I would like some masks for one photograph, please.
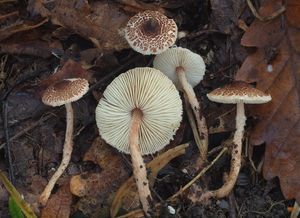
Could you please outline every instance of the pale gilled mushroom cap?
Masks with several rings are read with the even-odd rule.
[[[170,78],[174,83],[179,90],[182,90],[182,88],[176,74],[176,67],[182,67],[185,73],[188,83],[193,87],[197,85],[202,80],[205,73],[205,64],[201,56],[193,52],[188,49],[179,47],[174,47],[176,48],[171,48],[155,57],[153,63],[154,68],[158,69]]]
[[[140,147],[142,155],[155,153],[160,150],[169,143],[179,126],[182,118],[182,103],[178,92],[172,82],[164,74],[157,70],[152,68],[135,68],[120,75],[107,87],[103,94],[103,98],[100,101],[96,109],[96,121],[101,136],[106,142],[119,150],[126,153],[130,153],[129,146],[129,136],[131,123],[132,111],[137,108],[141,110],[143,114],[142,122],[140,127],[139,136]]]
[[[42,99],[43,103],[47,105],[55,107],[56,106],[60,106],[65,104],[68,103],[76,101],[82,97],[88,91],[89,85],[87,80],[86,79],[78,78],[73,78],[71,79],[65,79],[55,83],[51,85],[47,88],[43,94]]]
[[[158,54],[166,50],[175,43],[177,36],[177,26],[174,20],[168,18],[164,15],[157,11],[146,11],[138,13],[129,20],[125,29],[125,37],[128,42],[132,48],[136,51],[145,55]]]
[[[242,81],[234,81],[234,82],[230,84],[220,88],[218,88],[207,94],[207,97],[212,101],[220,103],[234,104],[244,102],[242,103],[251,104],[260,104],[269,102],[272,99],[270,95],[263,92],[253,87],[247,83]]]

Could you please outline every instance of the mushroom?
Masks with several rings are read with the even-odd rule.
[[[127,71],[116,78],[106,89],[96,109],[96,121],[101,137],[108,143],[120,151],[131,155],[133,171],[138,190],[139,197],[145,214],[149,216],[151,196],[147,177],[146,168],[143,160],[142,155],[152,154],[160,150],[169,143],[179,126],[182,118],[182,104],[179,94],[174,85],[165,75],[156,69],[146,67],[144,68],[137,68]]]
[[[80,78],[73,78],[71,79],[65,79],[55,83],[51,85],[47,88],[43,94],[42,99],[43,103],[47,105],[55,107],[58,106],[65,105],[66,109],[66,130],[64,146],[63,151],[63,155],[61,163],[59,167],[53,175],[42,193],[39,198],[39,202],[44,206],[47,202],[53,188],[56,182],[63,173],[67,167],[70,160],[73,147],[73,141],[72,143],[73,137],[73,111],[71,103],[72,102],[76,101],[82,97],[88,90],[89,85],[87,80]]]
[[[202,199],[206,199],[212,197],[221,198],[227,196],[233,188],[237,179],[241,165],[241,159],[242,143],[244,128],[246,122],[246,118],[244,108],[244,104],[262,104],[271,101],[271,96],[259,90],[244,82],[240,81],[234,81],[234,82],[221,88],[218,88],[207,94],[209,100],[220,103],[233,104],[237,104],[236,121],[236,129],[233,140],[233,148],[231,154],[231,167],[229,175],[224,185],[220,189],[213,191],[209,191],[202,195]]]
[[[203,161],[205,161],[207,152],[208,144],[208,132],[205,119],[201,112],[201,108],[194,91],[193,88],[195,86],[201,81],[205,73],[205,64],[201,56],[193,52],[188,49],[179,47],[174,47],[176,48],[171,48],[155,57],[153,63],[154,68],[158,69],[166,75],[173,81],[175,85],[179,90],[183,90],[188,100],[194,113],[198,130],[196,131],[200,136],[200,141],[201,145],[198,145],[200,150],[200,155]]]
[[[147,55],[154,54],[158,54],[166,50],[175,43],[177,36],[177,26],[173,19],[169,19],[161,13],[157,11],[150,11],[149,10],[142,12],[138,13],[129,20],[125,29],[125,37],[130,46],[136,51],[142,54]]]

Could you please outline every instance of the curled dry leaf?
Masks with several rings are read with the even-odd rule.
[[[120,50],[129,47],[121,33],[121,30],[126,24],[130,17],[124,13],[121,8],[119,8],[117,4],[105,1],[88,3],[88,1],[80,1],[72,0],[68,1],[60,0],[56,1],[38,0],[29,0],[28,9],[32,14],[37,13],[44,17],[48,17],[53,23],[70,29],[81,36],[91,40],[99,49],[108,50]]]
[[[300,43],[299,39],[300,35],[300,2],[297,0],[286,0],[286,12],[273,20],[266,22],[255,20],[247,30],[242,39],[242,45],[258,47],[256,52],[250,55],[245,61],[236,76],[236,80],[242,80],[252,83],[256,83],[258,88],[271,94],[272,98],[272,102],[264,105],[257,105],[249,108],[251,115],[259,117],[257,124],[251,133],[251,143],[257,145],[266,142],[266,148],[264,168],[264,178],[269,179],[279,176],[281,188],[285,197],[289,199],[296,198],[300,203],[300,148],[299,144],[300,140]],[[264,3],[258,12],[263,16],[267,16],[283,7],[283,1],[279,0],[269,0]]]
[[[149,176],[149,183],[151,187],[153,186],[157,175],[159,171],[160,170],[170,161],[176,157],[184,154],[186,150],[186,148],[190,145],[186,144],[182,144],[165,152],[158,156],[146,165],[150,173]],[[136,189],[136,187],[133,176],[132,176],[119,188],[116,194],[112,203],[111,210],[111,216],[114,217],[116,216],[122,204],[124,199],[127,195],[129,193],[135,200],[136,198],[137,197],[132,195],[133,189]],[[134,202],[134,199],[130,201]],[[136,194],[137,196],[137,192],[135,192]],[[129,200],[128,198],[125,200]]]

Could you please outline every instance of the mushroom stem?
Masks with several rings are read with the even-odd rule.
[[[185,73],[184,69],[181,67],[177,67],[176,70],[177,76],[186,95],[193,111],[196,121],[200,138],[200,142],[201,144],[199,148],[200,152],[200,155],[204,162],[205,161],[206,161],[207,152],[208,148],[208,132],[205,118],[202,114],[201,108],[194,91],[192,87],[188,82]]]
[[[223,186],[219,189],[211,192],[212,193],[206,194],[210,197],[222,198],[229,195],[235,184],[240,170],[241,164],[242,141],[243,137],[244,127],[246,122],[246,118],[244,108],[244,103],[237,103],[236,125],[236,130],[234,135],[232,153],[231,163],[231,167],[229,175],[226,181]],[[202,197],[205,198],[205,196]]]
[[[63,155],[61,163],[59,167],[53,175],[39,198],[39,202],[44,206],[45,206],[47,202],[53,188],[57,181],[63,173],[67,167],[71,158],[71,154],[73,149],[73,140],[72,142],[73,136],[73,111],[71,103],[67,103],[65,104],[66,110],[66,129],[64,146],[63,151]]]
[[[142,120],[143,114],[141,110],[139,109],[134,109],[132,112],[132,118],[130,132],[129,141],[131,156],[132,160],[133,172],[136,182],[138,190],[140,201],[142,205],[144,211],[147,216],[149,216],[150,202],[148,202],[152,199],[151,194],[149,187],[149,183],[147,178],[147,174],[146,167],[143,160],[140,150],[139,141],[139,131]]]

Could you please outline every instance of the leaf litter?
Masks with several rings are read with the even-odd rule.
[[[286,12],[276,18],[263,23],[256,20],[251,24],[254,18],[245,1],[215,0],[198,2],[191,0],[184,2],[179,0],[158,2],[129,0],[115,1],[55,1],[29,0],[26,8],[22,5],[18,5],[18,9],[29,12],[30,18],[15,12],[16,3],[0,4],[5,6],[0,11],[5,22],[0,22],[0,30],[4,30],[7,22],[15,28],[1,36],[0,54],[7,55],[8,60],[4,70],[2,100],[7,98],[10,107],[9,116],[9,133],[13,140],[14,165],[18,186],[28,202],[35,206],[35,211],[43,217],[59,214],[63,217],[82,213],[89,217],[109,217],[110,207],[114,214],[128,212],[133,217],[143,217],[139,211],[130,212],[140,205],[130,179],[130,169],[128,157],[120,155],[100,139],[93,120],[94,114],[93,110],[102,93],[113,77],[135,66],[151,66],[151,58],[137,55],[129,49],[122,35],[122,29],[131,15],[144,10],[158,10],[175,19],[180,29],[188,36],[178,39],[178,45],[189,48],[204,56],[207,61],[207,71],[203,83],[195,88],[197,96],[204,102],[204,110],[210,129],[210,149],[215,150],[210,158],[216,157],[221,146],[234,130],[234,112],[231,107],[215,105],[205,98],[205,94],[211,89],[233,80],[237,69],[248,53],[239,43],[245,29],[241,45],[246,46],[257,47],[255,53],[249,54],[235,78],[255,83],[259,89],[269,91],[277,98],[269,106],[247,107],[255,125],[251,132],[251,144],[267,143],[264,170],[264,176],[268,179],[279,176],[283,192],[287,198],[299,198],[291,189],[298,186],[296,170],[298,161],[297,146],[290,146],[299,142],[296,104],[299,106],[299,87],[292,82],[291,72],[297,72],[298,43],[297,38],[298,18],[296,1],[287,1]],[[71,163],[63,177],[59,181],[48,205],[41,210],[34,203],[60,159],[62,149],[64,128],[64,111],[59,109],[51,109],[40,103],[40,95],[49,84],[62,78],[69,78],[74,76],[88,78],[93,87],[90,94],[75,105],[76,121],[75,147]],[[182,127],[167,151],[155,157],[147,157],[147,162],[162,159],[154,168],[152,186],[157,204],[157,214],[169,214],[166,200],[177,193],[187,182],[200,173],[201,169],[196,168],[198,154],[193,143],[181,153],[175,153],[175,146],[194,139],[185,113]],[[222,175],[229,167],[229,159],[225,154],[198,180],[193,183],[191,192],[181,193],[171,204],[179,214],[189,217],[196,216],[229,216],[236,207],[226,199],[219,201],[213,201],[208,205],[192,205],[193,200],[200,196],[203,190],[220,186]],[[283,208],[281,194],[275,183],[271,192],[261,193],[268,187],[268,183],[258,177],[246,160],[240,175],[248,175],[249,179],[239,179],[232,197],[236,199],[240,208],[239,215],[251,215],[256,212],[272,216]],[[282,7],[281,1],[271,0],[264,4],[259,12],[260,16],[267,16]],[[8,194],[0,188],[0,202],[4,204]],[[1,205],[1,216],[6,217],[7,206]],[[1,144],[5,146],[4,131],[0,129]],[[164,159],[168,152],[177,154]],[[1,159],[0,169],[5,169],[4,164]],[[21,28],[30,23],[32,28]],[[0,157],[5,157],[0,146]],[[258,156],[262,156],[264,152],[258,151]],[[21,167],[18,158],[25,164]],[[287,103],[290,107],[280,108]],[[292,206],[290,201],[283,204]],[[279,93],[277,87],[285,92]],[[294,123],[294,130],[289,129]],[[127,187],[122,192],[120,187]],[[44,120],[43,116],[51,116]],[[298,78],[298,72],[293,77]],[[289,134],[288,140],[284,137]],[[53,73],[58,65],[58,70]],[[22,24],[19,28],[16,24]]]

